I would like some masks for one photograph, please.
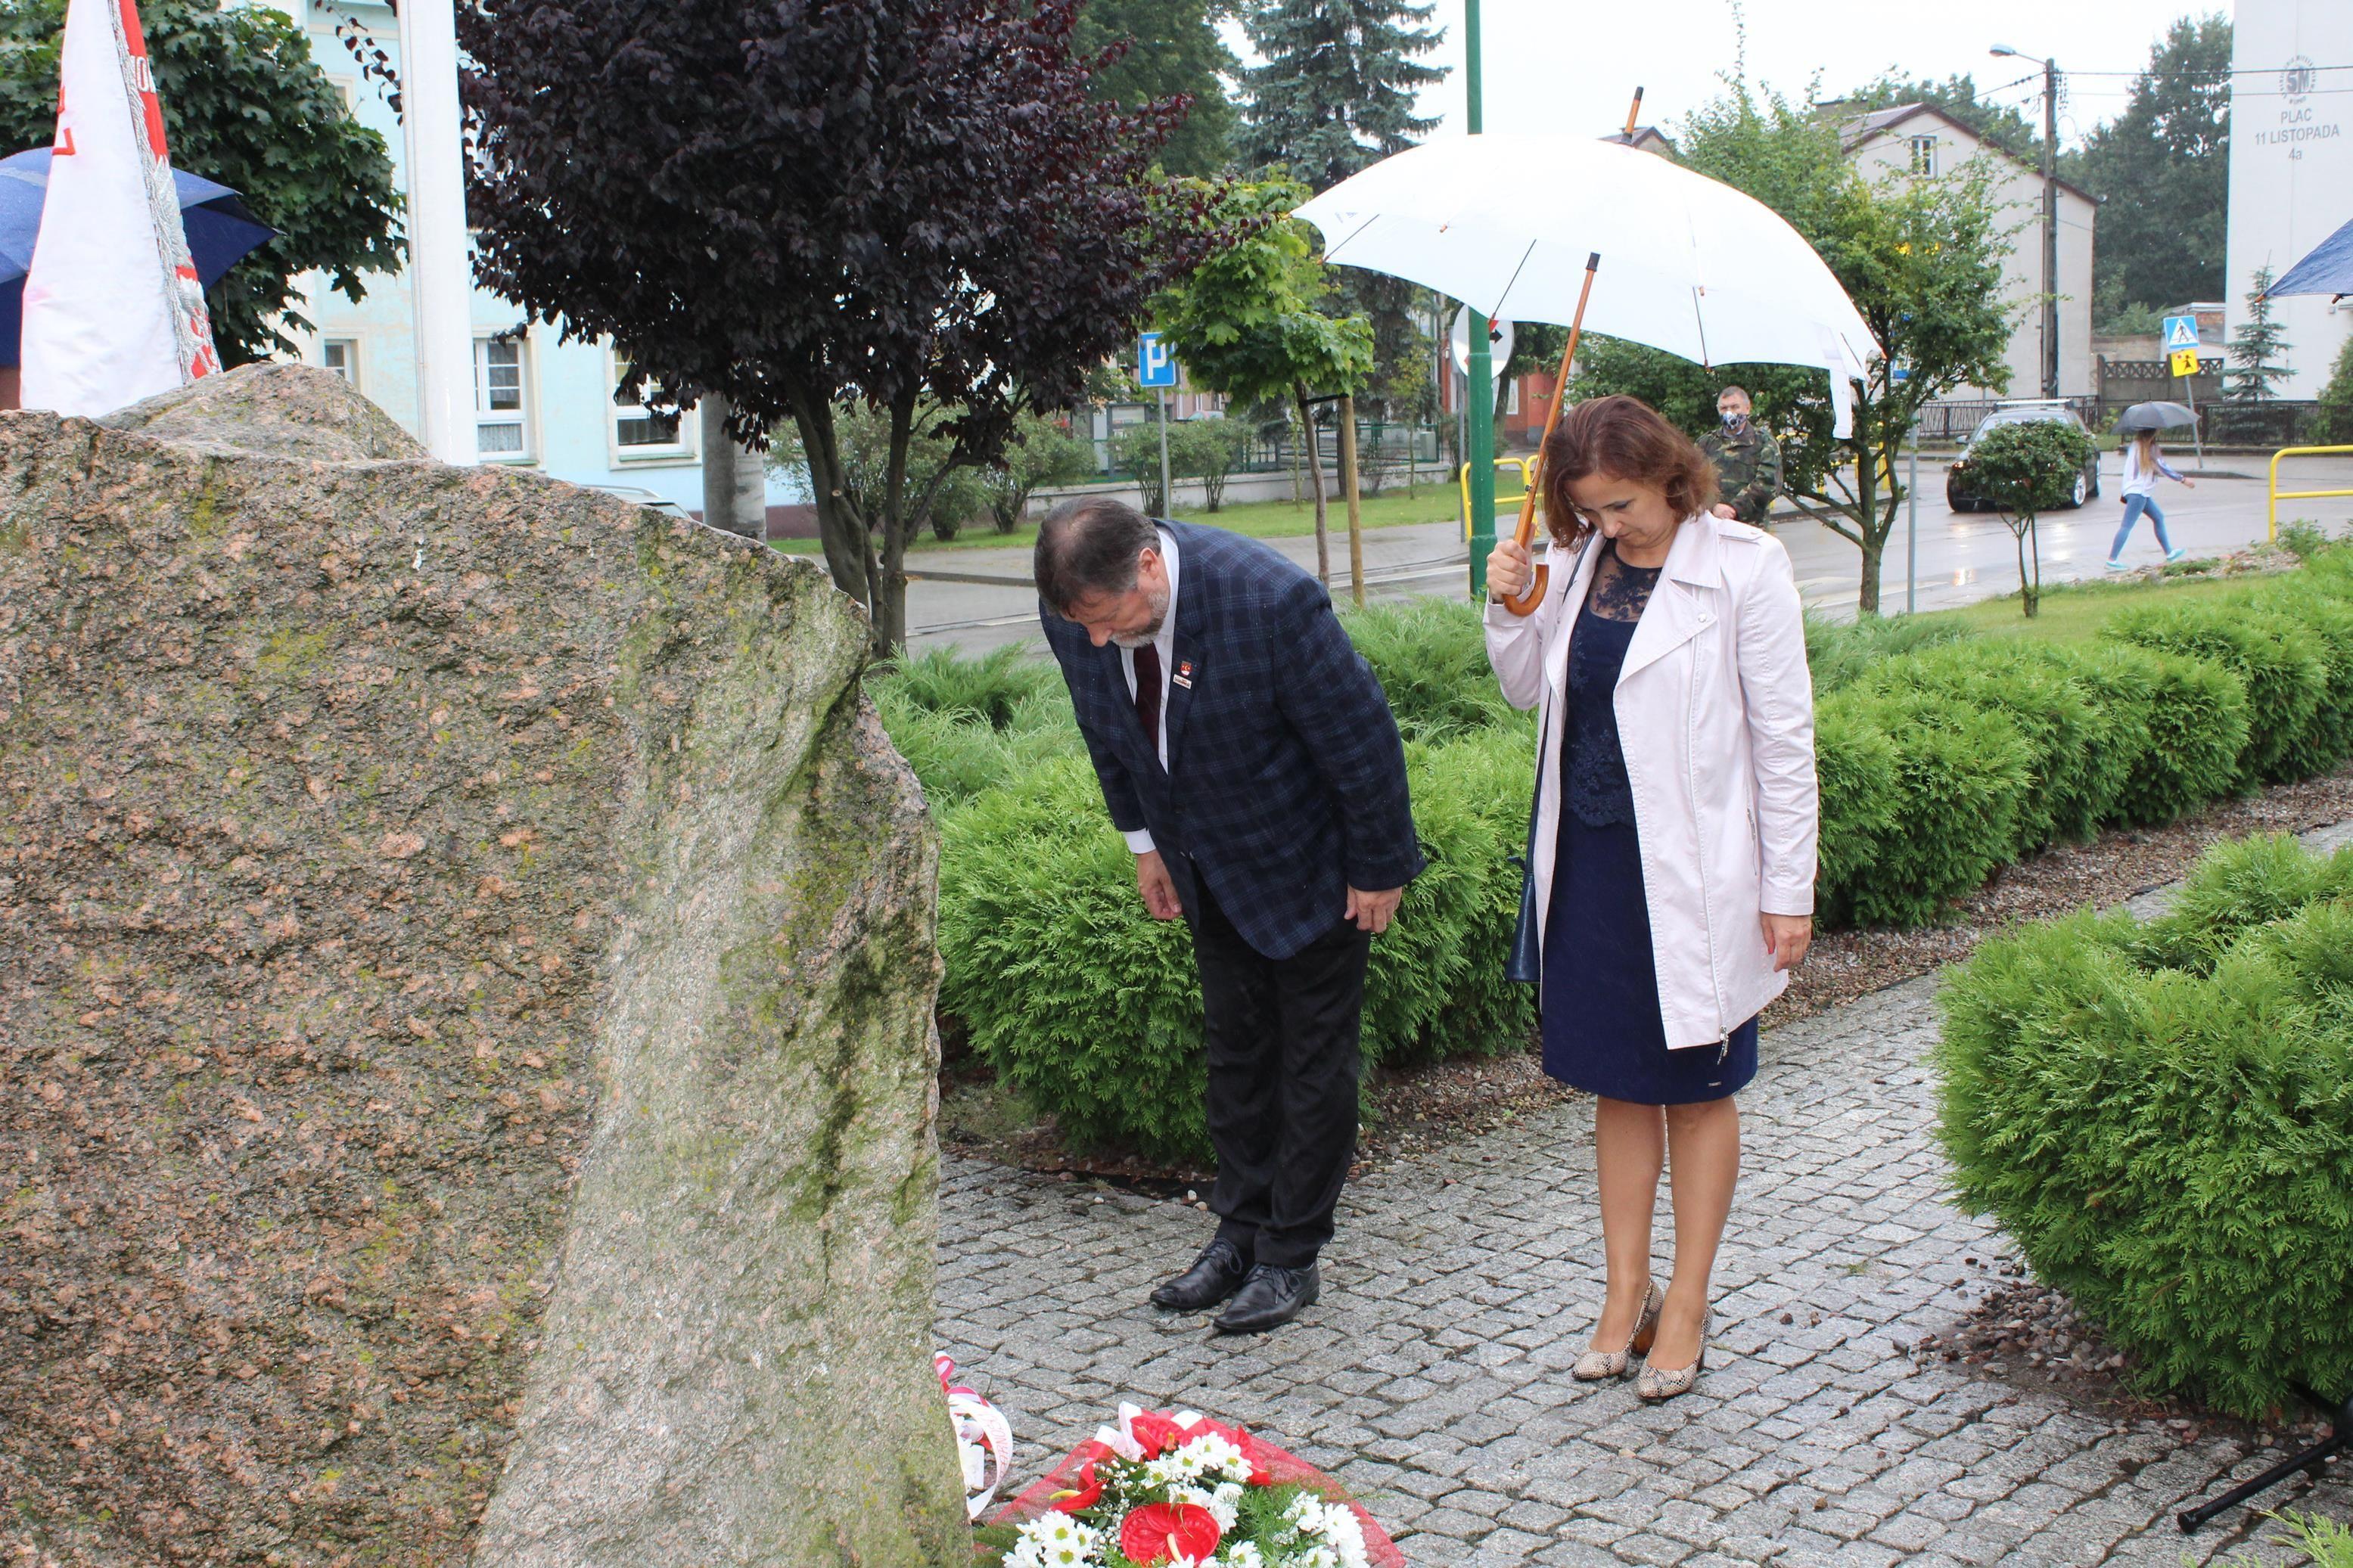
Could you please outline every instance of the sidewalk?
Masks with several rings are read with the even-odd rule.
[[[1922,978],[1767,1034],[1759,1078],[1741,1100],[1746,1172],[1717,1272],[1717,1323],[1699,1390],[1657,1408],[1641,1405],[1630,1382],[1582,1386],[1567,1377],[1599,1307],[1600,1256],[1588,1108],[1576,1102],[1372,1173],[1345,1198],[1320,1306],[1272,1336],[1234,1341],[1144,1305],[1149,1288],[1188,1260],[1208,1234],[1208,1217],[1184,1205],[950,1158],[942,1191],[941,1342],[971,1384],[1004,1406],[1019,1441],[1017,1486],[1033,1479],[1126,1399],[1202,1410],[1260,1430],[1353,1487],[1419,1568],[1612,1564],[2093,1565],[2294,1560],[2264,1541],[2274,1528],[2242,1511],[2185,1538],[2171,1512],[2279,1458],[2212,1435],[2187,1441],[2158,1423],[2116,1424],[2033,1384],[1909,1354],[1922,1336],[1949,1329],[2000,1265],[2014,1256],[1987,1223],[1955,1213],[1934,1134],[1934,980]],[[2295,1479],[2263,1503],[2353,1518],[2347,1464],[2321,1484]]]

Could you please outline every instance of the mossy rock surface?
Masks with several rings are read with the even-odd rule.
[[[94,424],[31,412],[0,415],[0,1540],[63,1563],[932,1564],[958,1561],[964,1510],[929,1351],[934,1305],[934,844],[918,791],[862,695],[866,625],[810,565],[523,471],[441,467],[332,375],[254,366]]]

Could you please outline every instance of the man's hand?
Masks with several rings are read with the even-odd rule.
[[[1737,515],[1735,508],[1727,502],[1719,501],[1711,509],[1714,516],[1726,520],[1736,520]]]
[[[1351,887],[1347,890],[1345,918],[1371,935],[1380,935],[1390,924],[1401,902],[1404,889],[1400,888],[1381,891],[1365,892]]]
[[[1182,908],[1173,879],[1157,850],[1150,850],[1136,856],[1136,879],[1139,890],[1148,913],[1155,920],[1173,920],[1181,917]]]
[[[1810,948],[1812,933],[1812,917],[1763,913],[1761,919],[1764,943],[1773,961],[1773,967],[1778,973],[1791,970],[1801,964]]]

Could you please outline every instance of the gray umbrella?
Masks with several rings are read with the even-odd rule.
[[[2116,433],[2121,434],[2145,430],[2158,430],[2195,425],[2194,412],[2183,404],[2167,401],[2137,403],[2130,406],[2120,416],[2115,427]]]

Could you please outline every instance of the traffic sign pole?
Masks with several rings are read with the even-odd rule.
[[[1163,486],[1162,500],[1165,515],[1174,516],[1174,505],[1167,428],[1168,414],[1166,393],[1164,389],[1155,389],[1158,409],[1160,468]]]

